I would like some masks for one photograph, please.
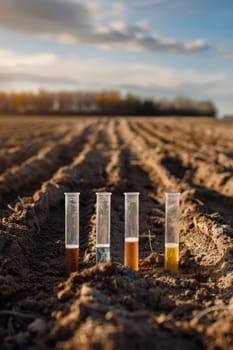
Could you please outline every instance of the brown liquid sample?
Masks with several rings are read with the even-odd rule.
[[[65,249],[65,253],[66,271],[67,275],[68,275],[72,272],[74,272],[78,271],[79,259],[79,248],[67,248]]]
[[[138,271],[138,257],[139,245],[138,240],[131,241],[130,239],[125,241],[125,264],[126,266],[130,266],[134,271]]]

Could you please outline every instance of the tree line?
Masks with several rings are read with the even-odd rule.
[[[68,91],[54,92],[42,90],[36,93],[28,92],[14,92],[8,93],[4,92],[0,92],[0,113],[17,114],[55,114],[94,115],[112,115],[159,116],[173,115],[188,116],[209,116],[214,117],[216,114],[216,109],[214,105],[211,101],[195,101],[185,97],[178,97],[174,99],[162,99],[154,100],[150,98],[140,98],[130,94],[123,96],[118,92],[114,91],[90,92],[66,92]]]

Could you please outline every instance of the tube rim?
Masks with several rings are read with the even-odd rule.
[[[80,195],[80,192],[65,192],[64,195]]]
[[[124,195],[140,195],[140,192],[124,192]]]
[[[112,195],[112,192],[96,192],[96,195]]]
[[[179,195],[182,193],[180,192],[165,192],[165,195]]]

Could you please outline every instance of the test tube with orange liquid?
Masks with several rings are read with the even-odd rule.
[[[166,192],[165,195],[166,202],[165,207],[165,269],[167,269],[174,273],[179,273],[179,216],[180,196],[180,192]]]
[[[80,193],[65,193],[65,255],[66,271],[68,275],[72,272],[78,271],[79,259],[79,197]]]
[[[131,267],[134,271],[138,271],[139,249],[139,193],[135,192],[129,193],[124,193],[125,197],[125,256],[124,265]]]
[[[110,261],[110,228],[111,206],[111,192],[96,192],[97,198],[97,207],[96,230],[96,263],[102,263]]]

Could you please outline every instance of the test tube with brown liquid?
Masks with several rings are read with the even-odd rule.
[[[124,193],[125,197],[125,254],[124,265],[131,267],[134,271],[138,271],[139,249],[139,193],[135,192],[128,193]]]
[[[167,269],[174,273],[179,273],[179,212],[180,192],[166,192],[165,195],[166,202],[165,215],[165,269]]]
[[[78,270],[79,260],[79,197],[80,193],[65,193],[65,257],[66,271],[67,275]]]

